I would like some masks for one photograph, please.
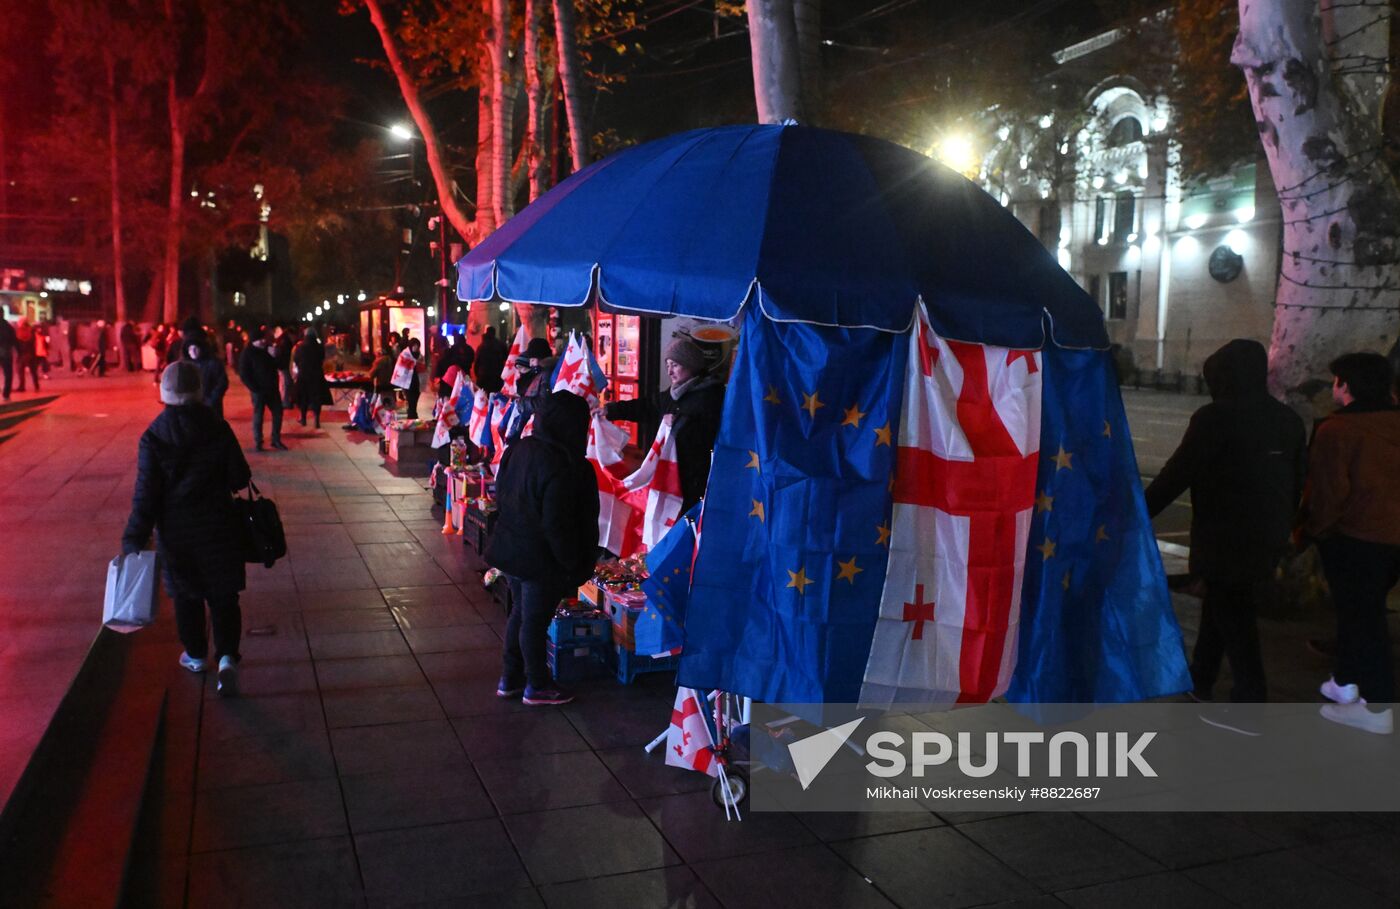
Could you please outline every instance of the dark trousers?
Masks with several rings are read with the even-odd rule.
[[[503,651],[503,677],[509,685],[517,685],[523,680],[536,690],[551,688],[553,683],[546,659],[546,642],[548,627],[553,618],[556,608],[567,592],[567,587],[551,580],[524,580],[507,576],[511,594],[512,608],[507,621]]]
[[[1253,583],[1223,583],[1207,581],[1202,604],[1201,627],[1192,658],[1191,670],[1195,691],[1200,696],[1208,698],[1216,680],[1223,658],[1228,658],[1234,682],[1230,697],[1232,702],[1263,702],[1268,699],[1257,625]]]
[[[300,408],[300,423],[305,426],[307,416],[309,410],[314,416],[314,426],[320,429],[321,421],[321,405],[317,405],[311,408],[303,407]]]
[[[1392,649],[1386,615],[1386,596],[1400,579],[1400,546],[1369,542],[1338,534],[1321,541],[1318,545],[1325,574],[1336,610],[1337,632],[1337,653],[1334,677],[1338,684],[1357,684],[1362,697],[1371,703],[1386,704],[1396,701]]]
[[[205,599],[177,596],[173,599],[178,636],[186,652],[193,658],[206,659],[208,650],[205,617],[205,603],[207,602],[215,649],[215,660],[227,655],[240,660],[239,647],[241,632],[241,613],[237,591],[225,594],[211,595]]]
[[[252,396],[253,412],[252,427],[255,444],[259,445],[263,444],[263,422],[265,409],[271,412],[271,442],[280,444],[283,415],[283,410],[280,395],[261,395],[253,392]]]
[[[31,354],[22,354],[18,359],[18,391],[25,391],[26,373],[29,373],[32,379],[33,389],[36,393],[40,390],[39,381],[39,368],[37,356]]]
[[[420,390],[416,387],[405,390],[405,395],[407,406],[407,413],[406,415],[408,419],[418,419],[417,403],[420,397]]]
[[[13,376],[13,354],[9,351],[0,351],[0,374],[3,378],[3,398],[7,399],[11,396]]]

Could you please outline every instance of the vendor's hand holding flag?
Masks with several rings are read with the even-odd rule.
[[[513,397],[519,393],[517,388],[519,373],[516,363],[517,358],[521,356],[528,345],[530,339],[523,323],[519,328],[515,337],[507,353],[505,365],[502,370],[501,376],[503,384],[502,393]]]

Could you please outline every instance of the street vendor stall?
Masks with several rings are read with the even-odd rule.
[[[391,332],[402,336],[406,328],[413,336],[424,342],[428,335],[429,321],[426,308],[413,299],[398,295],[381,295],[359,305],[359,342],[361,353],[374,358],[385,351]]]

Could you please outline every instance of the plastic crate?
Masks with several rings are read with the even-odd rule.
[[[605,677],[610,674],[611,668],[607,661],[607,651],[601,643],[572,646],[556,646],[553,641],[546,641],[547,665],[554,678],[560,682],[569,683],[589,679]]]
[[[617,679],[622,684],[631,684],[638,675],[656,672],[674,671],[679,667],[680,654],[659,657],[641,656],[615,644],[613,651],[616,661]]]
[[[549,624],[548,639],[558,646],[572,646],[598,644],[610,644],[612,640],[612,625],[607,617],[590,618],[580,617],[557,617]]]

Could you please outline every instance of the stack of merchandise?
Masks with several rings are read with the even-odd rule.
[[[597,567],[594,579],[580,588],[579,598],[601,608],[610,618],[619,680],[625,684],[631,682],[636,675],[648,672],[674,670],[679,660],[679,652],[659,652],[664,618],[649,602],[641,584],[648,578],[645,563],[641,556],[601,562]]]
[[[434,426],[433,421],[423,420],[395,420],[389,424],[385,432],[386,454],[387,459],[401,466],[426,467],[436,460],[436,453],[429,447]]]
[[[583,679],[603,676],[610,673],[612,650],[609,618],[601,609],[575,599],[561,601],[549,628],[546,649],[548,667],[554,677],[563,682],[575,682]]]

